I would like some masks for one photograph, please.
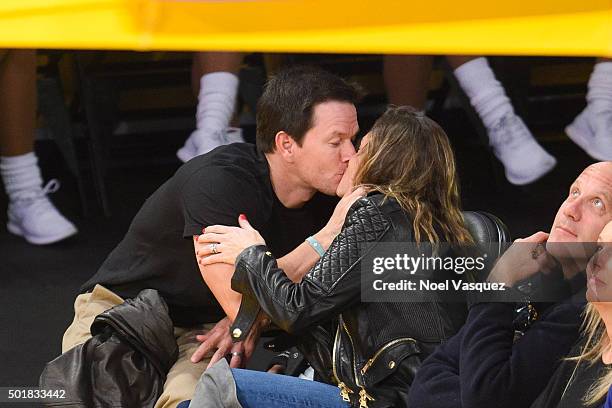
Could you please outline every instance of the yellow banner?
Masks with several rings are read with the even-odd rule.
[[[610,0],[571,1],[567,0],[515,1],[456,1],[412,2],[404,0],[335,0],[181,0],[1,0],[0,5],[0,48],[13,47],[105,49],[152,50],[216,50],[361,53],[470,54],[612,56],[612,8]]]

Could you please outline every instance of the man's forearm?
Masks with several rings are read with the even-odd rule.
[[[221,264],[216,264],[204,267],[200,265],[200,271],[204,280],[230,320],[234,321],[239,309],[242,297],[240,293],[234,291],[231,287],[231,277],[233,272],[233,268],[231,265]]]

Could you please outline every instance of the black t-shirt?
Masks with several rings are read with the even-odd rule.
[[[201,323],[217,321],[224,315],[221,308],[202,278],[195,258],[192,236],[201,234],[202,228],[216,224],[236,226],[239,214],[246,214],[251,225],[260,231],[275,256],[282,257],[296,247],[308,236],[322,228],[330,217],[337,199],[318,194],[301,209],[286,209],[277,198],[270,182],[268,165],[264,155],[258,152],[254,145],[240,143],[220,147],[205,155],[197,157],[180,167],[175,174],[150,196],[136,215],[123,239],[107,258],[96,274],[82,286],[82,291],[89,291],[97,284],[101,284],[124,298],[132,298],[145,288],[157,289],[169,305],[171,318],[176,326],[190,326]]]

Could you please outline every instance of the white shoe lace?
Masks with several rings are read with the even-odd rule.
[[[229,135],[229,132],[225,129],[217,130],[208,134],[207,144],[202,144],[197,146],[197,155],[202,154],[211,150],[219,146],[225,145],[236,142],[236,140],[232,140]],[[211,148],[211,144],[213,145]]]
[[[489,133],[490,141],[491,146],[498,146],[506,145],[506,146],[519,144],[529,138],[529,133],[520,119],[515,115],[505,115],[500,120],[491,130]]]
[[[227,132],[225,131],[223,131],[220,137],[221,141],[222,139],[222,144],[226,145],[229,144],[234,143],[234,141],[230,139],[230,138]]]
[[[612,106],[608,109],[604,109],[593,114],[594,118],[593,121],[589,120],[588,123],[592,130],[595,136],[602,136],[606,138],[610,137],[609,133],[612,123]]]
[[[227,144],[239,142],[244,142],[244,138],[243,138],[241,129],[239,128],[230,128],[232,127],[225,129],[224,136],[225,139]]]
[[[217,139],[220,143],[221,144],[226,144],[227,142],[227,134],[224,128],[223,130],[218,130],[212,133],[211,135],[211,139]]]
[[[57,210],[48,198],[47,195],[57,192],[62,184],[56,179],[51,179],[41,188],[25,193],[16,199],[14,205],[18,208],[28,207],[28,212],[31,212],[31,215],[39,215],[50,212],[56,212]]]

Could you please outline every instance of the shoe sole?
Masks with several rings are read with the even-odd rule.
[[[176,154],[179,159],[184,163],[185,163],[196,157],[207,153],[215,148],[224,145],[219,143],[219,145],[199,151],[197,151],[187,146],[186,145],[179,149]]]
[[[598,154],[599,152],[591,148],[591,144],[588,142],[589,138],[585,136],[585,131],[575,124],[573,123],[565,127],[565,132],[572,141],[594,159],[600,161],[607,161],[611,159]]]
[[[204,149],[198,150],[193,141],[191,136],[186,140],[184,146],[179,149],[176,154],[179,159],[184,163],[198,156],[205,154],[218,147],[224,145],[236,143],[244,143],[245,141],[242,135],[242,129],[238,127],[228,127],[226,130],[227,143],[220,142],[211,146],[207,145]]]
[[[74,227],[64,231],[60,234],[48,237],[34,237],[25,235],[22,230],[19,226],[11,222],[7,223],[7,224],[7,230],[11,233],[15,235],[19,236],[23,238],[28,242],[35,245],[43,245],[55,243],[61,241],[74,235],[79,231]]]
[[[538,180],[543,177],[550,172],[556,167],[557,163],[556,159],[554,159],[551,164],[543,171],[534,177],[524,178],[518,179],[520,178],[510,177],[507,173],[505,174],[507,179],[511,184],[521,186],[530,184]]]
[[[190,160],[196,156],[196,152],[186,146],[183,146],[178,150],[176,154],[179,159],[180,160],[184,163],[185,163]]]

